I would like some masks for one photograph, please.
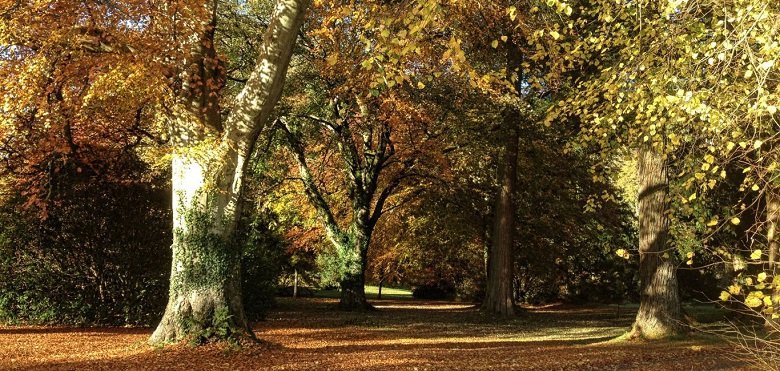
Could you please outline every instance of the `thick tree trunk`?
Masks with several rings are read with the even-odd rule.
[[[217,54],[213,49],[218,1],[205,3],[213,17],[210,24],[193,37],[197,41],[185,69],[183,94],[172,118],[172,141],[175,145],[172,162],[173,223],[174,235],[169,300],[163,318],[148,342],[155,344],[174,342],[189,338],[203,338],[254,337],[245,315],[241,295],[240,248],[235,240],[235,232],[241,210],[240,202],[246,165],[260,131],[267,121],[281,93],[292,52],[309,0],[278,0],[264,37],[257,63],[245,86],[235,99],[230,115],[222,123],[216,111],[219,105],[217,92],[203,87],[218,86],[219,69],[214,60]],[[188,73],[196,73],[198,83],[190,85]],[[190,63],[199,67],[197,72],[190,71]]]
[[[673,258],[673,251],[669,251],[667,245],[669,224],[667,205],[668,180],[666,160],[657,150],[648,145],[643,145],[638,152],[638,169],[639,189],[638,202],[639,220],[640,286],[640,306],[630,336],[652,339],[663,338],[681,333],[684,328],[683,318],[679,298],[676,265]]]
[[[240,284],[240,247],[234,243],[233,239],[241,205],[236,201],[240,191],[240,185],[233,191],[233,181],[240,183],[245,156],[238,156],[233,150],[227,157],[208,160],[209,154],[196,154],[193,150],[177,151],[172,162],[173,212],[174,241],[172,246],[173,256],[168,304],[163,318],[149,341],[153,343],[168,343],[191,337],[240,337],[253,336],[243,309]],[[231,169],[237,169],[233,177]]]
[[[356,310],[358,311],[370,309],[371,307],[366,298],[365,294],[364,275],[362,274],[350,274],[342,278],[340,283],[341,293],[339,305],[339,309],[351,311]]]
[[[486,294],[481,309],[487,312],[504,316],[512,316],[515,312],[512,286],[514,273],[513,254],[515,227],[515,208],[513,200],[516,184],[518,147],[519,135],[517,126],[518,114],[516,110],[510,108],[505,112],[504,123],[506,130],[505,142],[502,159],[499,168],[500,187],[497,202],[492,245],[489,251]]]
[[[367,264],[367,254],[370,237],[370,232],[359,229],[354,225],[348,239],[349,241],[344,247],[344,252],[341,257],[342,271],[342,276],[340,280],[341,293],[339,307],[341,310],[354,311],[361,311],[374,309],[372,305],[368,302],[365,293],[365,271]]]

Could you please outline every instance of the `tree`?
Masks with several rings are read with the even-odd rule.
[[[437,148],[437,129],[432,124],[436,115],[446,115],[425,94],[425,74],[435,62],[428,47],[418,42],[429,34],[424,29],[431,5],[427,2],[398,3],[372,2],[357,5],[335,1],[327,3],[314,15],[307,47],[300,57],[301,68],[294,77],[295,95],[285,101],[286,105],[279,120],[307,200],[314,210],[335,253],[322,256],[341,287],[340,309],[359,310],[372,308],[365,299],[364,287],[369,248],[376,225],[384,213],[397,207],[415,195],[404,192],[412,182],[428,175],[424,165],[432,159]]]
[[[8,154],[2,159],[23,165],[47,163],[39,159],[80,156],[81,163],[89,163],[87,145],[106,145],[133,135],[112,137],[116,132],[155,138],[149,129],[164,123],[173,151],[171,158],[173,213],[173,241],[169,299],[166,312],[149,342],[162,343],[198,335],[205,329],[226,328],[215,336],[252,336],[242,308],[240,284],[240,249],[234,241],[241,205],[244,171],[260,130],[265,126],[280,95],[292,52],[309,0],[278,0],[268,23],[252,73],[224,112],[220,110],[226,94],[224,88],[225,73],[222,58],[216,48],[220,9],[236,5],[229,1],[154,3],[130,0],[122,2],[59,1],[49,4],[15,2],[4,9],[2,42],[4,107],[9,107],[0,134]],[[11,85],[14,80],[28,83]]]
[[[501,315],[514,315],[513,289],[514,265],[512,260],[515,236],[516,204],[513,198],[516,193],[518,140],[523,133],[519,132],[523,122],[540,102],[538,97],[547,96],[555,82],[555,76],[549,73],[556,60],[556,44],[540,38],[540,30],[551,29],[557,36],[558,14],[540,1],[495,1],[488,4],[474,3],[451,4],[450,15],[442,16],[442,22],[449,27],[454,35],[450,44],[453,70],[462,70],[471,88],[484,94],[501,113],[500,125],[484,122],[482,126],[492,126],[501,132],[502,154],[498,157],[497,188],[493,233],[490,247],[487,252],[487,279],[486,294],[482,310]],[[560,12],[564,12],[567,7],[565,3],[559,3]]]
[[[519,130],[520,111],[515,107],[511,106],[504,108],[502,128],[505,141],[498,167],[498,178],[499,188],[496,202],[492,243],[488,253],[487,281],[485,298],[482,304],[482,309],[488,312],[506,316],[514,315],[514,308],[513,283],[514,273],[513,250],[514,246],[516,209],[514,198],[516,192]],[[516,94],[523,96],[519,85],[523,79],[519,74],[522,61],[522,54],[513,41],[506,44],[506,61],[507,81],[514,81]]]
[[[176,341],[210,327],[230,329],[221,336],[252,335],[242,306],[240,284],[240,254],[233,242],[241,208],[241,196],[245,170],[259,133],[266,124],[281,93],[293,48],[308,5],[308,0],[278,0],[264,36],[260,54],[253,70],[245,85],[232,102],[230,113],[223,120],[219,112],[219,81],[223,78],[214,38],[219,1],[212,1],[204,5],[210,17],[189,36],[196,40],[186,61],[195,67],[184,77],[180,96],[185,105],[175,111],[171,123],[174,147],[172,159],[173,225],[174,230],[173,255],[169,300],[164,316],[150,340],[154,343]]]
[[[669,87],[655,85],[656,76],[669,68],[664,62],[670,58],[677,58],[676,49],[660,48],[661,27],[633,27],[633,21],[664,23],[663,7],[652,4],[617,5],[605,2],[581,5],[563,36],[556,34],[572,52],[566,58],[570,60],[581,58],[581,73],[571,75],[574,92],[553,110],[579,118],[573,123],[579,126],[581,143],[598,148],[605,163],[623,150],[636,151],[639,165],[638,169],[639,191],[638,197],[640,273],[640,308],[632,329],[631,337],[660,338],[680,333],[682,318],[673,253],[668,244],[669,225],[668,212],[668,160],[678,143],[673,108],[656,104],[658,95]],[[638,50],[648,43],[654,47],[643,50],[645,58],[639,59],[635,57]],[[670,141],[675,145],[664,145]]]

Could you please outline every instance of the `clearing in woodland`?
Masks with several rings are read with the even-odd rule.
[[[386,300],[372,301],[379,311],[364,313],[334,311],[337,300],[328,298],[292,299],[283,297],[265,321],[255,324],[254,331],[263,342],[238,348],[222,344],[213,344],[196,348],[186,345],[157,348],[146,344],[152,328],[86,328],[0,327],[0,369],[143,369],[147,370],[178,369],[396,369],[644,369],[667,370],[712,369],[743,369],[747,367],[729,357],[729,346],[709,338],[694,335],[684,340],[659,342],[620,342],[612,340],[627,331],[634,318],[636,308],[609,306],[577,306],[557,305],[527,309],[515,318],[502,320],[482,314],[472,304],[438,301]]]

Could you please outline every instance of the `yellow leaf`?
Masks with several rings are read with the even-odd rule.
[[[419,89],[423,89],[427,86],[422,82],[418,82],[417,84],[417,88]]]
[[[756,260],[760,259],[762,255],[762,251],[759,249],[757,249],[753,251],[750,256],[751,259]]]
[[[491,47],[495,49],[496,48],[497,48],[499,43],[498,40],[493,40],[491,43]]]
[[[560,34],[556,31],[552,30],[554,31],[550,31],[550,35],[556,40],[560,38]]]
[[[338,61],[338,53],[334,53],[327,57],[326,61],[329,66],[331,66],[335,65]]]
[[[725,301],[727,301],[731,296],[728,292],[724,291],[723,290],[720,294],[720,300]]]
[[[745,301],[745,305],[746,305],[751,308],[754,308],[759,307],[763,305],[763,301],[761,299],[754,296],[748,296]]]
[[[741,221],[738,217],[734,217],[731,220],[730,219],[731,223],[735,225],[739,225]]]
[[[762,272],[757,275],[757,280],[760,282],[762,282],[766,280],[767,278],[767,274],[764,272]]]

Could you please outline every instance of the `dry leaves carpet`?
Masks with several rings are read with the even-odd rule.
[[[152,330],[147,328],[68,328],[0,327],[0,369],[124,370],[301,369],[493,369],[613,369],[682,370],[737,369],[744,366],[728,358],[726,345],[711,340],[629,343],[608,341],[625,332],[630,324],[633,312],[616,313],[615,307],[553,307],[532,309],[515,319],[498,320],[482,315],[470,305],[442,302],[394,301],[374,301],[380,311],[368,313],[346,313],[334,311],[334,299],[280,299],[278,307],[269,314],[268,320],[256,325],[255,330],[262,343],[237,349],[223,344],[214,344],[196,348],[186,345],[155,348],[144,344]]]

